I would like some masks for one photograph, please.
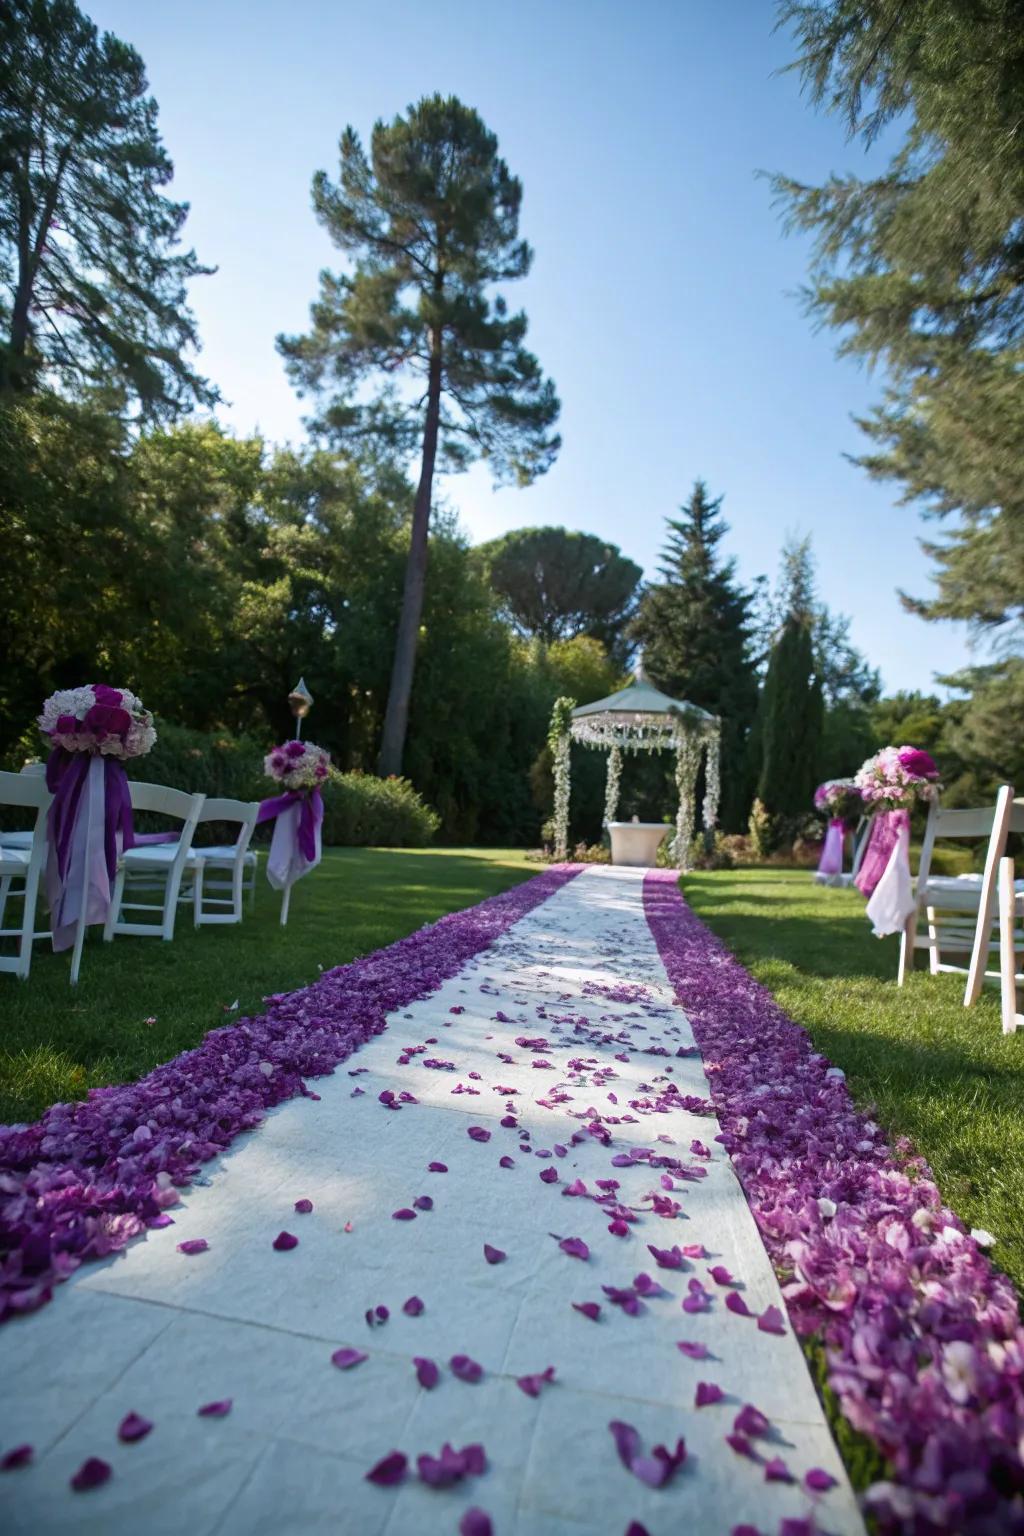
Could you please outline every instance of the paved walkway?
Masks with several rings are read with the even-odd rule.
[[[389,1029],[315,1088],[321,1100],[294,1099],[207,1169],[164,1230],[152,1231],[117,1258],[87,1266],[41,1311],[0,1330],[0,1448],[33,1441],[35,1465],[0,1476],[0,1528],[9,1534],[146,1532],[146,1536],[426,1536],[457,1531],[464,1510],[485,1509],[500,1536],[620,1536],[637,1520],[653,1535],[724,1536],[743,1521],[774,1534],[782,1518],[816,1511],[820,1530],[842,1536],[864,1530],[795,1338],[771,1334],[730,1310],[709,1266],[726,1265],[752,1314],[782,1301],[744,1198],[708,1115],[650,1108],[673,1082],[683,1095],[706,1095],[705,1077],[687,1024],[675,1006],[642,910],[640,872],[593,868],[570,883],[436,993],[390,1020]],[[645,1449],[686,1438],[688,1460],[663,1487],[650,1488],[621,1463],[608,1423],[635,1425]],[[449,1488],[429,1488],[415,1480],[415,1457],[438,1454],[444,1441],[485,1446],[488,1470]],[[591,1196],[611,1177],[621,1182],[613,1198],[642,1211],[625,1238],[609,1234],[609,1210],[565,1189],[581,1178]],[[746,1403],[768,1415],[772,1431],[751,1441],[754,1461],[725,1442]],[[409,1454],[411,1475],[399,1487],[374,1487],[364,1474],[393,1449]],[[646,1247],[703,1244],[709,1256],[678,1271],[657,1267]],[[640,1271],[662,1286],[630,1316],[601,1287],[629,1288]],[[114,1476],[102,1487],[74,1494],[68,1480],[89,1455],[111,1462]],[[643,1160],[621,1167],[630,1148],[673,1157],[705,1178],[663,1174]],[[588,1109],[616,1118],[609,1147],[589,1134],[570,1144]],[[129,1411],[154,1421],[140,1442],[120,1445],[116,1428]],[[680,1309],[693,1278],[706,1284],[711,1309],[691,1314]],[[434,1391],[418,1386],[413,1357],[436,1360],[442,1376]],[[447,1362],[464,1354],[484,1367],[478,1383],[456,1379]],[[838,1485],[816,1497],[801,1486],[807,1469],[823,1468]],[[551,1367],[556,1379],[528,1397],[516,1381]],[[341,1346],[365,1351],[369,1358],[345,1371],[330,1362]],[[694,1408],[699,1381],[720,1385],[724,1400]],[[582,1237],[591,1252],[584,1262],[559,1248],[560,1237]],[[406,1090],[419,1102],[389,1112],[378,1095]],[[765,1465],[779,1456],[797,1481],[766,1480]],[[225,1418],[197,1417],[199,1405],[231,1398]],[[410,1220],[392,1219],[423,1195],[434,1203]],[[706,1346],[710,1358],[695,1361],[676,1347],[680,1341]],[[600,1302],[598,1322],[572,1309],[571,1302]],[[198,1237],[210,1248],[189,1258],[176,1245]],[[282,1229],[300,1238],[289,1252],[271,1246]],[[371,1328],[363,1315],[384,1305],[389,1320]],[[418,1317],[401,1310],[412,1294],[424,1302]],[[484,1243],[505,1252],[504,1261],[487,1263]],[[501,1126],[511,1106],[519,1128]]]

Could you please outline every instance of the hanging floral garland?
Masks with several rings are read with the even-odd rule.
[[[720,801],[720,748],[721,738],[720,723],[716,720],[705,731],[705,793],[703,803],[703,826],[709,833],[716,826]]]
[[[606,790],[604,812],[604,825],[607,826],[616,819],[618,809],[622,764],[622,751],[618,745],[613,745],[609,752],[606,777]]]
[[[694,828],[696,784],[704,742],[703,735],[686,729],[680,724],[677,729],[675,742],[676,750],[675,780],[678,792],[678,803],[674,849],[676,866],[687,871],[690,866],[690,851]]]
[[[554,827],[554,852],[556,860],[564,860],[567,855],[570,787],[570,748],[571,744],[570,727],[576,700],[564,696],[557,699],[553,708],[548,736],[548,742],[553,759],[554,797],[553,817]]]

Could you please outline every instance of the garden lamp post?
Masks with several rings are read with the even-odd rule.
[[[288,704],[295,720],[295,739],[301,739],[302,722],[308,713],[314,701],[305,684],[304,679],[300,677],[298,684],[288,695]]]

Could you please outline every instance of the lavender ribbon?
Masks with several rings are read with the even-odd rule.
[[[902,829],[906,828],[909,836],[910,816],[906,808],[893,811],[877,813],[873,820],[864,857],[854,883],[867,899],[871,896],[888,866],[892,853],[898,842]]]
[[[277,819],[266,869],[268,880],[275,889],[285,889],[319,863],[321,855],[321,828],[324,808],[320,789],[314,788],[310,791],[292,790],[260,802],[257,823]]]
[[[841,818],[832,818],[829,822],[818,866],[818,873],[824,876],[832,877],[842,874],[844,844],[845,836],[845,821]]]
[[[59,746],[54,748],[46,764],[46,784],[53,796],[48,815],[47,893],[51,916],[51,934],[55,951],[73,946],[77,925],[84,910],[86,924],[106,922],[120,849],[133,846],[132,811],[124,765],[115,757],[86,753],[71,753]]]

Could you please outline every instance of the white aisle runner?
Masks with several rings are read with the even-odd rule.
[[[712,1116],[648,1109],[673,1081],[683,1095],[707,1095],[700,1057],[674,1055],[694,1043],[686,1018],[675,1006],[642,910],[642,872],[593,868],[572,881],[429,998],[390,1018],[389,1029],[313,1088],[322,1098],[288,1102],[205,1171],[174,1211],[175,1223],[108,1261],[87,1266],[41,1312],[0,1329],[0,1451],[27,1440],[37,1447],[33,1466],[0,1476],[0,1528],[6,1532],[142,1533],[153,1536],[423,1536],[456,1532],[465,1509],[487,1511],[496,1536],[623,1536],[632,1520],[656,1536],[726,1536],[741,1522],[774,1534],[782,1518],[815,1515],[821,1532],[862,1533],[860,1518],[797,1343],[731,1311],[709,1268],[725,1265],[752,1315],[782,1304],[777,1285]],[[635,1425],[645,1450],[685,1437],[688,1460],[662,1488],[650,1488],[621,1463],[608,1424]],[[427,1488],[415,1478],[417,1455],[437,1456],[444,1442],[484,1445],[488,1469],[449,1488]],[[748,1403],[770,1419],[771,1432],[749,1440],[755,1461],[725,1441]],[[611,1197],[640,1210],[626,1237],[612,1236],[597,1179],[621,1181]],[[364,1474],[393,1449],[408,1454],[411,1474],[397,1487],[374,1487]],[[91,1492],[72,1493],[68,1480],[90,1455],[111,1463],[113,1478]],[[682,1271],[658,1267],[647,1248],[704,1245],[709,1258],[688,1260]],[[622,1167],[630,1148],[668,1155],[707,1177],[666,1174],[642,1161]],[[618,1118],[607,1147],[591,1135],[570,1146],[587,1109]],[[660,1285],[628,1314],[601,1287],[630,1290],[638,1273]],[[116,1428],[130,1411],[155,1423],[144,1440],[120,1445]],[[456,1378],[447,1362],[463,1354],[484,1368],[476,1384]],[[418,1385],[414,1357],[435,1360],[442,1376],[432,1391]],[[710,1293],[709,1311],[688,1312],[681,1305],[695,1279]],[[837,1479],[830,1492],[810,1494],[801,1480],[814,1467]],[[557,1374],[532,1398],[516,1382],[551,1366]],[[344,1371],[330,1362],[342,1346],[366,1352],[368,1359]],[[725,1398],[695,1409],[697,1383],[717,1383]],[[227,1418],[197,1417],[200,1404],[232,1398]],[[378,1095],[405,1091],[419,1102],[388,1111]],[[586,1261],[559,1248],[565,1237],[584,1239]],[[189,1258],[176,1245],[199,1237],[210,1249]],[[289,1252],[271,1246],[282,1230],[300,1239]],[[678,1343],[707,1346],[708,1359],[691,1359]],[[779,1458],[795,1482],[765,1476]],[[388,1321],[368,1326],[365,1313],[386,1306]],[[571,1303],[601,1303],[596,1323]],[[423,1300],[420,1316],[402,1313],[410,1296]],[[511,1103],[519,1127],[501,1127]],[[489,1264],[485,1243],[507,1255]],[[581,1178],[588,1194],[562,1193]]]

